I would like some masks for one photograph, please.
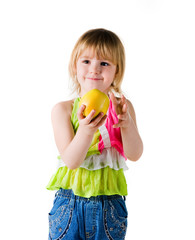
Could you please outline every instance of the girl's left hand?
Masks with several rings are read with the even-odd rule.
[[[130,124],[132,119],[130,113],[129,114],[129,109],[128,105],[127,100],[124,96],[124,95],[119,99],[116,98],[112,92],[110,92],[109,95],[112,102],[114,106],[118,119],[118,123],[113,125],[113,128],[119,128],[117,127],[123,128],[127,128]]]

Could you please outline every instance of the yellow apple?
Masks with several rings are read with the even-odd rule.
[[[109,105],[109,100],[108,96],[104,93],[97,89],[92,89],[84,95],[83,96],[80,101],[79,106],[79,108],[82,104],[86,106],[86,107],[83,113],[85,115],[83,116],[88,116],[88,115],[93,109],[96,111],[94,117],[94,118],[101,112],[105,113],[104,114],[104,116],[107,112]]]

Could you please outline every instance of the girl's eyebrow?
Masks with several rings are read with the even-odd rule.
[[[88,56],[82,56],[79,58],[84,59],[94,59]],[[97,60],[102,61],[110,62],[110,60],[106,59],[101,59],[103,58]]]

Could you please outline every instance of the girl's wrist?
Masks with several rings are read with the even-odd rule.
[[[76,134],[79,135],[80,135],[81,139],[84,140],[82,139],[86,137],[90,139],[93,138],[94,133],[93,133],[92,129],[91,131],[87,129],[84,127],[81,126],[83,125],[79,125],[78,129]]]

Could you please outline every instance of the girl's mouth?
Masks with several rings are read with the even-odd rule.
[[[103,79],[99,78],[87,78],[90,80],[96,81],[101,80]]]

